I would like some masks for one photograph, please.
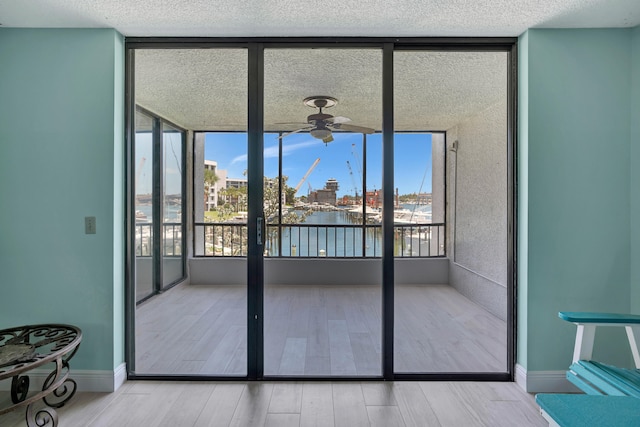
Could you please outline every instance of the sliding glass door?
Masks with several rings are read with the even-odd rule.
[[[380,49],[344,48],[298,48],[271,47],[264,50],[264,205],[267,222],[267,246],[265,250],[264,320],[264,376],[368,377],[381,375],[381,309],[380,210],[374,201],[368,202],[365,196],[380,188],[381,162],[380,132],[382,115],[381,80],[382,53]],[[368,151],[369,157],[365,158],[364,144],[367,139],[376,140]],[[363,174],[363,163],[368,159],[367,175]]]
[[[130,365],[133,375],[150,376],[206,377],[211,379],[316,378],[511,378],[513,361],[513,152],[514,118],[513,39],[464,45],[455,40],[322,40],[138,41],[130,44],[132,83],[131,114],[132,245],[136,258],[131,282]]]
[[[141,375],[181,375],[243,377],[247,375],[247,153],[247,82],[248,56],[246,48],[231,49],[139,49],[135,51],[136,103],[137,108],[135,145],[136,171],[136,288],[139,295],[135,309],[134,373]],[[186,252],[191,253],[189,282],[183,282]],[[185,239],[184,226],[187,219],[192,220],[190,239]],[[188,137],[192,161],[185,161]],[[168,117],[192,131],[187,132],[171,122]],[[188,194],[192,201],[188,209],[184,201]],[[200,131],[199,126],[204,123],[210,132]],[[218,128],[208,127],[211,122],[219,124]]]
[[[394,52],[394,164],[395,198],[394,231],[395,235],[394,372],[404,374],[508,373],[510,299],[508,218],[509,208],[508,52],[428,51],[412,50]],[[418,112],[411,99],[423,99]]]
[[[141,302],[184,279],[185,273],[186,254],[184,250],[185,240],[185,223],[182,217],[182,212],[186,205],[184,194],[184,176],[182,172],[185,155],[186,132],[149,112],[141,108],[136,111],[135,155],[135,210],[134,217],[136,269],[136,302]]]

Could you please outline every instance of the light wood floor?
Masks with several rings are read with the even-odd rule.
[[[265,375],[362,376],[376,376],[381,374],[381,290],[379,286],[288,286],[266,285],[265,290],[265,312],[264,331],[265,353]],[[246,375],[246,288],[242,286],[199,286],[181,285],[140,305],[136,313],[136,373],[171,374]],[[410,286],[397,284],[395,294],[395,341],[394,368],[396,372],[506,372],[506,324],[447,285]]]
[[[283,427],[294,426],[347,427],[370,426],[394,427],[399,426],[436,426],[467,427],[471,426],[510,427],[540,427],[548,425],[540,415],[532,396],[524,392],[514,383],[414,382],[282,382],[236,383],[131,381],[126,383],[116,393],[79,393],[64,407],[58,410],[60,427],[139,427],[240,426],[255,427],[264,426]],[[0,426],[5,427],[25,426],[23,410],[0,416]],[[0,393],[0,402],[8,397],[8,392]]]

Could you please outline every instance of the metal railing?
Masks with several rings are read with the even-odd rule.
[[[265,257],[322,257],[337,258],[378,257],[382,256],[382,228],[380,224],[353,225],[349,224],[268,224],[266,232]],[[247,223],[195,223],[195,240],[194,257],[235,257],[247,255]],[[394,254],[398,257],[445,257],[445,223],[435,223],[433,224],[394,224]]]
[[[182,229],[183,225],[180,223],[162,223],[162,248],[164,257],[182,256]],[[135,251],[136,257],[151,257],[153,254],[153,237],[154,233],[153,229],[154,223],[135,223]]]
[[[195,232],[196,250],[194,251],[196,256],[246,256],[248,246],[247,231],[247,227],[246,223],[195,223]]]
[[[397,257],[441,257],[446,255],[445,248],[445,223],[437,223],[433,224],[394,224],[394,255]]]
[[[381,247],[382,237],[380,225],[368,225],[332,224],[297,224],[293,225],[267,225],[266,252],[268,256],[283,257],[330,257],[334,258],[357,257],[370,257],[381,256]]]

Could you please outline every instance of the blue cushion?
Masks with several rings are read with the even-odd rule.
[[[537,394],[536,401],[540,407],[559,425],[563,427],[635,427],[640,426],[640,399],[626,396],[596,396],[580,394]]]

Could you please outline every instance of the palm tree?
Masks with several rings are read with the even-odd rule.
[[[213,186],[219,181],[219,178],[212,169],[204,169],[204,202],[206,207],[207,204],[211,188]],[[207,206],[207,210],[209,210],[208,208]]]

